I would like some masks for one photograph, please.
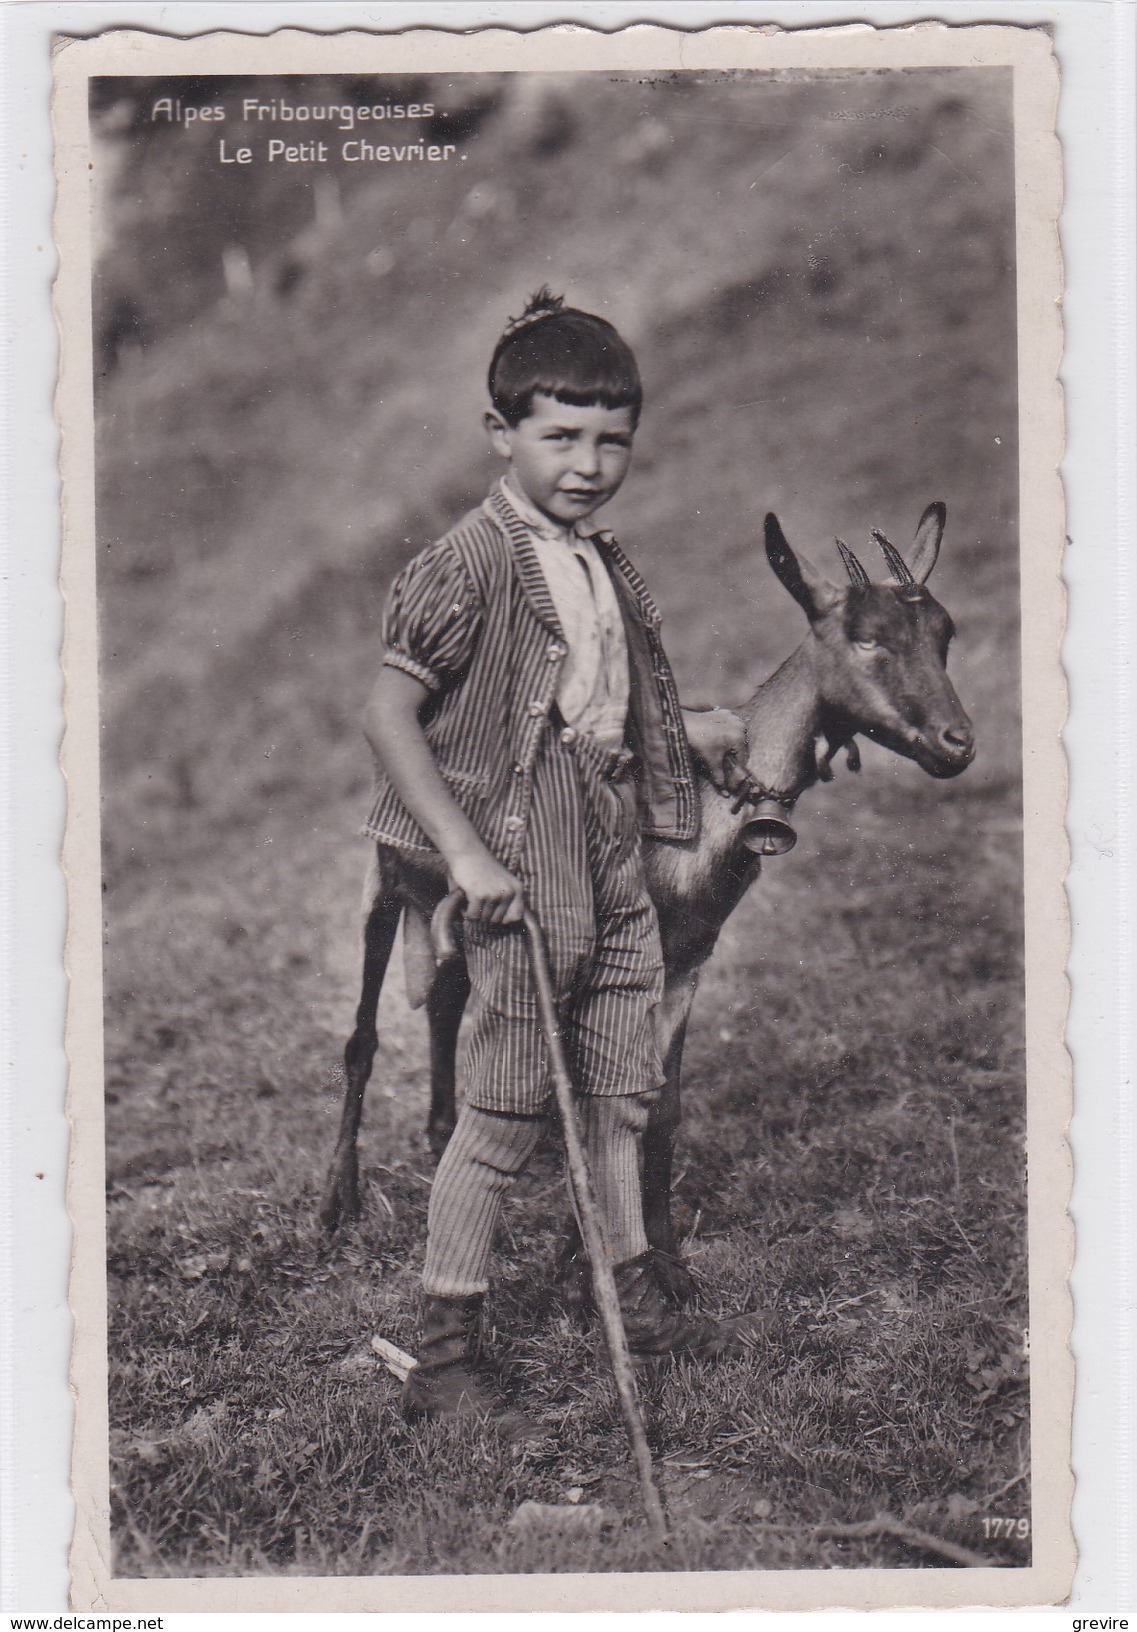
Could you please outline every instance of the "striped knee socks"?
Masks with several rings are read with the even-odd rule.
[[[453,1135],[440,1162],[433,1184],[428,1216],[428,1238],[423,1283],[428,1295],[451,1297],[471,1296],[487,1291],[489,1263],[504,1196],[533,1153],[547,1125],[542,1118],[512,1116],[463,1106]],[[630,1116],[628,1099],[585,1096],[578,1103],[583,1137],[605,1235],[614,1264],[637,1258],[647,1250],[642,1208],[639,1157],[641,1135]]]
[[[457,1298],[487,1291],[489,1262],[504,1195],[533,1153],[547,1124],[542,1118],[510,1116],[464,1105],[435,1175],[428,1213],[428,1240],[423,1282],[427,1294]]]
[[[644,1229],[639,1159],[642,1133],[629,1122],[630,1103],[627,1097],[584,1096],[578,1103],[586,1153],[595,1188],[605,1236],[614,1265],[640,1256],[648,1247]]]

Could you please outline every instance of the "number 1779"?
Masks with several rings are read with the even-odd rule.
[[[1030,1532],[1030,1520],[1025,1517],[996,1517],[984,1516],[981,1521],[985,1539],[1008,1539],[1014,1537],[1021,1539],[1028,1539]]]

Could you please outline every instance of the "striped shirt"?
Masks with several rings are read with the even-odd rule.
[[[555,707],[568,644],[528,529],[499,482],[486,500],[440,540],[410,561],[392,585],[384,620],[385,662],[416,677],[432,696],[423,720],[426,738],[445,781],[490,850],[509,867],[520,854],[531,809],[535,760]],[[660,615],[640,577],[609,534],[591,536],[617,597],[627,645],[630,698],[625,742],[641,763],[637,790],[642,831],[652,836],[689,840],[698,834],[698,805],[676,687],[659,635]],[[373,839],[404,848],[427,850],[434,848],[377,765],[375,798],[364,832]]]

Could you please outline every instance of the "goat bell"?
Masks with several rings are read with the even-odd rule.
[[[784,855],[793,849],[797,841],[797,834],[788,820],[782,807],[775,800],[765,799],[755,805],[753,814],[743,827],[741,836],[743,844],[752,852],[766,856]]]

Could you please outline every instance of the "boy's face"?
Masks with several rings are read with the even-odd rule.
[[[487,412],[485,423],[495,450],[510,461],[514,478],[526,497],[546,515],[565,528],[591,515],[618,492],[630,465],[635,425],[631,407],[575,406],[540,393],[534,396],[530,414],[513,428],[494,411]]]

